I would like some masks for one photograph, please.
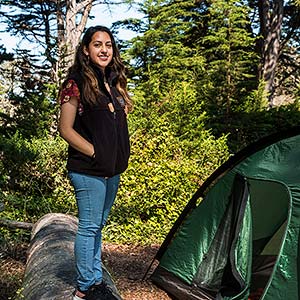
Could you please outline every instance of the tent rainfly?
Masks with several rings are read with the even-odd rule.
[[[233,156],[216,170],[202,185],[186,206],[168,234],[155,257],[158,263],[150,278],[158,286],[166,291],[173,299],[184,300],[246,300],[250,299],[261,300],[300,300],[300,182],[300,127],[294,127],[289,130],[268,136],[250,145]]]

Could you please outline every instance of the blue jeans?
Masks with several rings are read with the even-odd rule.
[[[107,220],[110,211],[115,199],[117,192],[120,179],[120,175],[109,178],[100,177],[82,174],[74,172],[69,172],[69,177],[74,188],[78,209],[78,220],[79,218],[78,229],[75,241],[75,256],[77,275],[77,288],[82,291],[86,291],[91,286],[102,281],[101,250],[101,231]]]

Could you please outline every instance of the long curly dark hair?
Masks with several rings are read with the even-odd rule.
[[[98,81],[95,72],[94,72],[88,56],[84,54],[84,49],[87,48],[92,40],[93,35],[97,32],[106,32],[110,36],[112,44],[113,50],[113,57],[111,62],[107,67],[117,74],[117,82],[116,87],[120,93],[123,97],[125,101],[128,111],[132,111],[132,101],[128,93],[127,88],[127,79],[125,73],[125,67],[121,59],[119,50],[117,46],[114,38],[111,32],[107,27],[98,25],[100,26],[93,26],[88,28],[84,34],[81,41],[78,46],[76,50],[75,59],[73,65],[69,69],[67,78],[75,73],[79,73],[83,81],[82,83],[83,89],[83,99],[91,104],[96,103],[98,97],[101,92],[99,88]]]

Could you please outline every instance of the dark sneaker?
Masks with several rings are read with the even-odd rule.
[[[93,300],[119,300],[119,297],[116,297],[114,294],[113,290],[104,282],[103,282],[100,284],[94,285],[92,290],[93,296],[94,297]]]
[[[84,295],[86,296],[80,297],[76,294],[77,290],[76,289],[73,293],[73,297],[72,300],[76,300],[87,299],[86,294]]]
[[[82,300],[80,299],[89,300],[94,300],[92,293],[93,295],[93,287],[92,287],[87,291],[83,291],[85,292],[79,291],[84,294],[84,296],[80,296],[77,294],[77,290],[76,289],[73,293],[73,297],[72,300]]]

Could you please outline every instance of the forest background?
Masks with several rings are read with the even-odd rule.
[[[299,1],[227,0],[181,0],[144,0],[139,2],[125,1],[124,5],[136,5],[144,17],[127,19],[114,22],[111,28],[115,33],[126,28],[135,32],[136,36],[129,40],[118,40],[123,59],[127,66],[129,88],[134,100],[134,111],[128,116],[131,144],[131,155],[129,167],[123,175],[118,196],[105,230],[104,240],[119,243],[149,244],[161,242],[185,205],[207,177],[228,158],[245,146],[268,134],[299,125],[300,74],[300,5]],[[105,5],[116,11],[120,1],[75,0],[0,0],[0,23],[4,30],[39,46],[39,52],[20,47],[11,52],[1,45],[0,50],[0,219],[34,223],[48,212],[59,212],[77,215],[73,193],[66,174],[67,143],[58,135],[57,126],[59,108],[57,101],[58,91],[67,69],[72,61],[75,48],[91,14],[92,6]],[[18,243],[29,238],[28,232],[23,230],[12,231],[2,226],[0,233],[0,243]]]

